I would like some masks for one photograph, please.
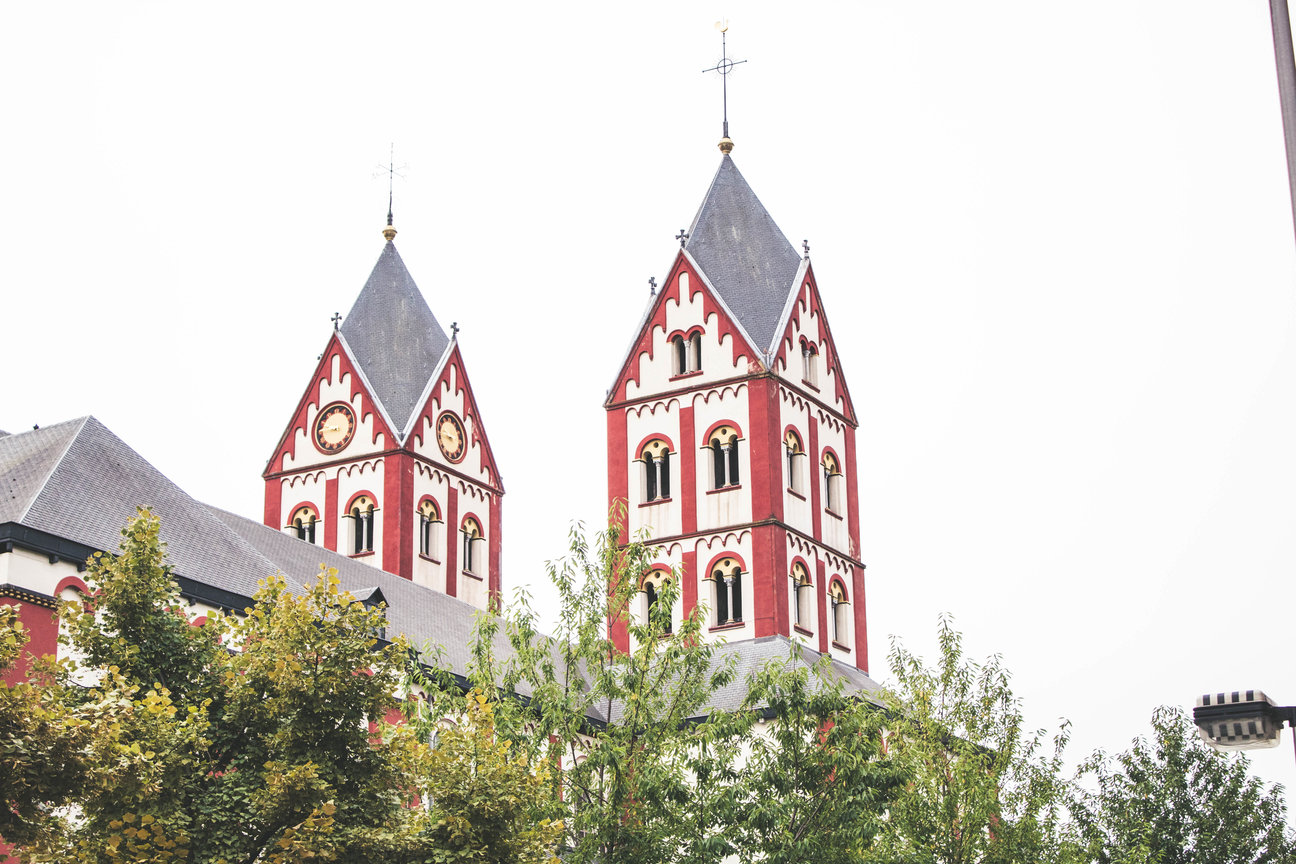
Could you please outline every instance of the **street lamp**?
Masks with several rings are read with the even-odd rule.
[[[1284,721],[1296,729],[1296,706],[1280,707],[1261,690],[1248,690],[1206,694],[1198,698],[1192,716],[1202,738],[1215,749],[1225,751],[1237,751],[1272,748],[1278,745]]]

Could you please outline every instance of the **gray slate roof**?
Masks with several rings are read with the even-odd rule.
[[[116,552],[121,540],[121,530],[138,506],[148,506],[160,518],[169,561],[179,576],[250,599],[260,581],[280,571],[296,586],[312,581],[323,564],[337,569],[342,588],[364,598],[379,590],[389,605],[389,634],[405,633],[417,647],[429,640],[444,647],[446,663],[459,675],[467,671],[475,606],[237,515],[195,501],[93,417],[87,417],[0,439],[0,523],[13,522],[98,550]],[[507,647],[502,642],[496,646],[502,657]]]
[[[729,155],[725,155],[690,228],[686,248],[761,351],[769,351],[779,334],[776,330],[801,262],[801,258],[747,183]]]
[[[410,417],[420,406],[416,404],[450,341],[408,271],[393,243],[388,241],[363,288],[343,322],[341,331],[356,360],[375,391],[373,395],[383,406],[397,427],[393,434],[401,435]]]
[[[727,686],[717,691],[703,713],[691,719],[701,719],[713,712],[731,712],[740,709],[747,694],[749,680],[767,664],[774,662],[790,667],[808,669],[820,660],[822,655],[809,647],[801,646],[795,653],[792,641],[781,634],[740,641],[721,646],[713,655],[711,671],[716,672],[732,656],[735,664],[733,678]],[[880,685],[863,672],[834,659],[832,666],[833,674],[842,680],[847,694],[856,694],[880,705],[880,697],[873,695],[880,689]],[[623,703],[613,703],[610,717],[614,722],[621,717],[624,709]]]

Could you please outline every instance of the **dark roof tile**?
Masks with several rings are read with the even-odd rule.
[[[400,436],[414,411],[421,407],[416,404],[449,343],[449,339],[427,304],[392,242],[387,242],[366,283],[345,319],[341,331],[356,360],[375,391],[372,395],[381,403],[397,428],[394,433]]]
[[[768,352],[778,335],[776,330],[800,265],[801,258],[746,182],[730,156],[726,153],[690,229],[686,248],[761,351]]]

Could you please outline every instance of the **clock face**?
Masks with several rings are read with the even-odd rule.
[[[437,422],[435,432],[438,445],[444,456],[452,462],[459,462],[465,456],[465,436],[462,423],[454,413],[447,411],[440,416]]]
[[[337,403],[327,407],[320,412],[315,423],[314,441],[317,448],[327,454],[337,453],[346,447],[352,439],[355,429],[355,417],[350,407],[343,403]]]

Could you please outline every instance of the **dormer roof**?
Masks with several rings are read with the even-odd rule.
[[[729,155],[725,154],[691,226],[685,248],[761,351],[770,352],[779,334],[779,323],[790,292],[794,289],[801,258],[761,203]]]
[[[392,242],[388,241],[363,288],[345,319],[340,331],[373,391],[372,396],[380,402],[398,431],[405,428],[411,415],[419,406],[419,398],[449,344],[449,338],[435,317]]]

